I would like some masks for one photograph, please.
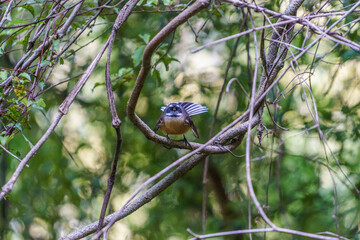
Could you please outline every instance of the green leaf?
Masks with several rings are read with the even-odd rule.
[[[41,98],[36,101],[37,102],[30,101],[26,104],[25,100],[24,102],[23,100],[27,98],[24,98],[24,99],[21,101],[25,104],[29,107],[31,108],[29,109],[33,108],[41,110],[44,110],[44,107],[46,107],[46,105],[43,99]]]
[[[31,101],[30,102],[26,99],[28,98],[23,98],[19,101],[22,103],[26,106],[28,107],[30,105]]]
[[[187,6],[186,4],[178,4],[173,7],[177,8],[183,8]]]
[[[21,131],[23,131],[23,129],[20,123],[16,123],[15,126],[15,127]]]
[[[38,105],[44,107],[46,107],[46,105],[43,99],[41,98],[37,100],[36,103]]]
[[[7,143],[7,139],[8,141],[9,136],[0,136],[0,142],[4,147]]]
[[[63,58],[60,58],[59,62],[60,60],[60,65],[63,65],[64,63],[64,62]]]
[[[30,81],[31,81],[31,77],[30,74],[26,73],[27,72],[23,72],[18,76],[20,76]]]
[[[94,91],[94,89],[100,86],[104,86],[105,84],[105,82],[97,82],[94,84],[94,88],[93,86],[92,91]]]
[[[179,62],[176,58],[174,58],[167,56],[163,56],[161,59],[161,60],[164,64],[167,72],[169,69],[169,64],[174,61]]]
[[[36,109],[41,110],[45,110],[43,107],[33,102],[31,104],[31,108],[29,109]]]
[[[141,0],[135,5],[140,6],[143,4],[144,0]]]
[[[147,0],[146,3],[146,4],[143,5],[146,6],[154,7],[158,5],[158,0]]]
[[[77,28],[79,27],[77,22],[72,22],[71,27],[75,30],[79,29]],[[69,30],[70,30],[70,29],[69,28]]]
[[[163,0],[164,5],[168,6],[173,4],[173,0]]]
[[[35,146],[26,138],[24,134],[22,134],[22,135],[27,143],[28,143],[31,149]]]
[[[131,68],[120,68],[118,72],[118,76],[120,77],[124,77],[123,76],[128,74],[131,73],[131,74],[133,73],[133,69]]]
[[[30,22],[20,19],[21,18],[16,18],[14,19],[9,22],[8,22],[7,26],[13,26],[27,24]]]
[[[41,60],[41,65],[40,63],[41,67],[49,66],[53,65],[51,64],[53,63],[47,60],[43,60],[42,62]]]
[[[140,34],[139,37],[147,44],[148,43],[150,39],[150,35],[148,34]]]
[[[23,131],[21,124],[19,123],[13,124],[15,123],[12,123],[8,124],[8,127],[14,127],[21,131]]]
[[[61,41],[58,39],[56,40],[54,40],[53,43],[53,49],[56,51],[60,49],[61,45]]]
[[[26,52],[26,50],[29,44],[29,39],[32,31],[29,31],[27,35],[26,33],[26,35],[23,41],[22,39],[23,44],[22,42],[23,46],[23,51]]]
[[[135,49],[131,57],[132,57],[133,61],[133,63],[135,67],[139,65],[142,59],[142,56],[145,49],[145,45],[142,45]]]
[[[38,87],[39,86],[41,90],[44,90],[45,86],[45,83],[41,81],[38,83]]]
[[[23,5],[25,6],[20,6],[23,8],[27,10],[31,13],[34,18],[35,16],[35,11],[32,5]]]
[[[4,70],[0,71],[0,79],[4,81],[4,80],[8,78],[8,71]]]
[[[345,61],[359,57],[359,54],[353,50],[352,49],[348,49],[346,50],[344,50],[346,51],[342,53],[341,52],[340,57]]]
[[[157,69],[153,69],[152,74],[153,77],[159,82],[161,82],[161,77],[160,73]]]

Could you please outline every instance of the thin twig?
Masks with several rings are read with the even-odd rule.
[[[281,21],[273,24],[255,28],[251,29],[247,31],[224,38],[220,39],[204,45],[193,50],[192,49],[192,54],[206,48],[243,35],[252,33],[254,31],[262,30],[262,29],[271,27],[285,25],[289,23],[298,23],[308,27],[320,33],[321,38],[326,37],[333,41],[346,45],[356,50],[360,50],[360,45],[341,36],[340,35],[329,31],[334,27],[344,18],[349,14],[355,10],[360,4],[360,2],[357,3],[332,25],[328,29],[324,31],[316,25],[312,23],[308,20],[304,18],[300,18],[284,14],[281,14],[270,10],[264,7],[242,1],[234,0],[224,0],[227,2],[231,3],[235,6],[243,7],[245,6],[253,9],[256,11],[265,13],[273,15],[275,17],[280,17],[286,20],[285,21]]]
[[[3,17],[0,22],[0,29],[4,23],[7,19],[7,17],[9,13],[11,6],[14,0],[11,0],[8,5],[3,16]]]
[[[105,216],[107,207],[115,180],[117,165],[120,153],[122,140],[121,130],[120,132],[121,121],[118,116],[116,109],[113,90],[112,91],[112,86],[110,72],[110,63],[112,50],[115,37],[121,25],[119,24],[124,20],[122,10],[118,15],[115,21],[113,29],[111,34],[109,38],[110,39],[108,49],[107,61],[106,65],[105,74],[105,78],[107,94],[112,120],[112,125],[115,129],[117,138],[115,150],[112,167],[110,175],[108,179],[108,183],[107,188],[102,207],[99,219],[98,227],[97,228],[97,232],[100,232],[103,225],[103,221]],[[131,10],[136,4],[136,2],[133,2],[130,8]],[[127,12],[130,13],[131,11]]]
[[[214,130],[215,128],[215,124],[217,119],[217,115],[219,110],[223,94],[225,91],[226,82],[227,80],[229,71],[239,43],[240,39],[241,38],[237,38],[233,46],[232,51],[229,57],[225,71],[223,84],[220,92],[218,98],[215,110],[210,129],[209,138],[213,137]],[[203,183],[202,215],[202,224],[203,234],[205,234],[206,230],[206,214],[207,184],[207,176],[209,165],[210,158],[208,156],[205,160],[204,164],[203,175],[203,180],[202,185]],[[240,26],[240,32],[244,26],[245,20],[246,22],[246,17],[244,17],[242,22]]]
[[[2,145],[0,143],[0,146],[2,149],[13,157],[20,162],[23,161],[21,159],[16,156],[16,155],[12,153]],[[26,164],[26,167],[28,167],[30,166]]]
[[[30,159],[38,150],[49,137],[52,132],[58,124],[63,115],[60,111],[58,113],[53,122],[49,127],[45,133],[41,138],[28,153],[21,161],[10,179],[2,188],[2,190],[0,194],[0,200],[4,198],[6,195],[10,193],[14,185],[21,173],[24,168],[27,164]]]

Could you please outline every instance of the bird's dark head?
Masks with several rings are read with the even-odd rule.
[[[181,105],[177,103],[171,103],[167,105],[164,111],[166,117],[182,117],[184,111]]]

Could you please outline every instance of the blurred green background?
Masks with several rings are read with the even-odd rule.
[[[308,87],[289,71],[267,98],[270,103],[277,99],[279,104],[268,104],[271,115],[279,125],[290,130],[286,131],[275,126],[267,110],[264,111],[262,123],[265,127],[260,145],[257,135],[257,127],[253,129],[251,154],[253,183],[259,202],[265,206],[270,219],[279,226],[307,232],[333,232],[352,239],[359,239],[360,213],[359,195],[346,177],[359,189],[360,185],[359,126],[360,83],[359,54],[345,46],[340,45],[333,49],[334,43],[329,40],[324,40],[311,49],[318,57],[306,53],[298,62],[298,70],[311,88],[316,103],[321,128],[328,142],[324,148],[316,128],[309,130],[314,124],[305,100],[314,112]],[[112,127],[104,82],[105,57],[104,57],[55,131],[29,163],[30,167],[23,171],[10,195],[0,202],[0,239],[56,239],[96,220],[99,216],[111,166],[116,137]],[[229,57],[235,43],[234,39],[193,54],[189,50],[217,39],[238,33],[247,10],[238,9],[226,4],[211,7],[192,18],[182,26],[158,48],[152,60],[154,67],[147,79],[135,112],[152,128],[161,114],[160,107],[171,102],[190,101],[208,106],[210,112],[193,117],[201,138],[195,139],[191,132],[186,135],[189,141],[205,142],[209,137],[210,128]],[[111,58],[111,73],[117,108],[122,124],[121,129],[123,140],[116,181],[110,203],[110,212],[117,211],[138,186],[184,154],[185,150],[167,149],[146,139],[127,118],[125,109],[140,67],[142,53],[147,42],[179,12],[157,12],[157,10],[181,9],[187,2],[142,1],[122,27],[116,38]],[[46,130],[56,114],[59,106],[107,39],[116,16],[123,3],[117,7],[105,10],[58,62],[43,63],[55,66],[48,79],[41,78],[43,85],[36,90],[37,101],[17,126],[18,133],[10,136],[1,135],[1,143],[22,159]],[[116,223],[110,232],[110,239],[185,239],[189,237],[186,228],[201,234],[202,183],[203,167],[201,163],[149,203],[128,217]],[[211,156],[211,170],[208,191],[207,220],[206,233],[248,228],[248,201],[244,158],[228,154]],[[237,78],[245,91],[249,93],[255,57],[253,39],[250,35],[241,37],[226,80]],[[223,97],[214,131],[219,131],[247,109],[248,100],[238,83],[233,82]],[[2,82],[24,52],[24,37],[32,28],[17,33],[11,29],[1,29],[2,53],[0,57]],[[41,10],[48,12],[52,3],[43,1],[20,1],[19,6],[11,12],[12,21],[6,22],[5,26],[16,25],[15,18],[21,15],[23,21],[32,22]],[[77,17],[66,37],[55,41],[52,51],[60,52],[95,12],[97,1],[85,1],[82,15]],[[16,159],[1,151],[0,186],[4,185],[19,164]],[[301,16],[317,9],[326,1],[306,1],[297,13]],[[359,25],[350,24],[339,30],[345,34],[352,26],[347,38],[359,42]],[[251,205],[252,228],[266,227],[255,207]],[[275,11],[283,11],[289,2],[270,0],[264,6]],[[301,237],[267,232],[266,239],[302,239]],[[297,34],[292,44],[300,48],[308,32],[304,30]],[[345,1],[328,3],[328,9],[340,10],[352,2]],[[334,188],[336,184],[336,195],[338,231],[334,219]],[[252,13],[257,27],[263,24],[262,14]],[[239,156],[245,154],[245,144],[241,144],[233,153]],[[7,105],[16,102],[19,94],[13,93],[8,98]],[[220,239],[249,239],[248,235],[215,238]],[[342,24],[349,23],[358,17],[354,14],[346,18]],[[248,29],[252,25],[247,18],[241,29]],[[8,119],[2,115],[1,127],[5,129]],[[265,239],[262,233],[252,235],[253,239]],[[67,81],[41,93],[45,89],[66,80]],[[265,37],[270,38],[271,30],[265,30]],[[339,168],[332,154],[337,158],[344,173]],[[3,15],[8,3],[1,7]],[[29,82],[19,83],[27,88]],[[256,32],[259,40],[262,32]],[[35,71],[34,66],[27,71]]]

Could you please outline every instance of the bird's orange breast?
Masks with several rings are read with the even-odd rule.
[[[190,128],[189,124],[186,123],[183,118],[179,118],[165,117],[164,120],[164,125],[163,123],[161,127],[160,125],[160,129],[164,134],[175,135],[181,135],[186,133]]]

